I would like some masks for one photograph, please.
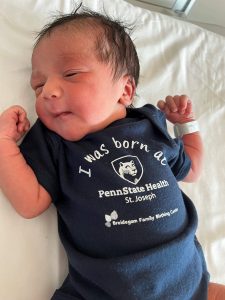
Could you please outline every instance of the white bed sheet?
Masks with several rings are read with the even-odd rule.
[[[135,105],[140,106],[148,102],[156,105],[157,99],[164,99],[165,95],[188,94],[194,102],[195,109],[200,125],[205,147],[205,160],[202,178],[195,184],[182,184],[182,188],[193,200],[197,208],[199,216],[199,226],[197,234],[203,247],[211,276],[211,280],[225,284],[225,170],[225,140],[224,136],[225,120],[225,39],[221,36],[214,34],[194,25],[163,15],[135,7],[121,0],[84,0],[83,4],[98,11],[104,11],[115,17],[136,24],[136,28],[132,36],[137,47],[141,66],[141,76]],[[67,272],[66,257],[58,238],[57,230],[56,213],[53,206],[40,217],[30,220],[25,220],[16,213],[0,191],[0,299],[9,300],[48,300],[54,291],[62,282]],[[29,86],[30,64],[34,31],[39,30],[53,12],[57,10],[68,12],[73,8],[76,1],[60,0],[24,0],[16,1],[0,0],[0,26],[1,30],[0,57],[0,83],[1,87],[0,112],[11,104],[22,104],[28,111],[32,124],[36,117],[34,110],[34,96]]]

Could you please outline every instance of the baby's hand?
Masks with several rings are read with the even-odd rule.
[[[166,101],[160,100],[158,101],[157,105],[159,109],[165,113],[167,120],[174,124],[177,123],[185,123],[189,121],[194,119],[192,108],[192,103],[188,96],[184,95],[178,96],[180,95],[177,95],[173,97],[171,96],[167,96],[165,100]]]
[[[9,108],[3,112],[0,116],[0,139],[10,139],[16,142],[29,130],[30,124],[29,119],[28,121],[26,111],[20,106],[16,105]]]

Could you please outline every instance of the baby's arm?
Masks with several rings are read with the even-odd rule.
[[[165,113],[167,120],[173,123],[183,124],[194,120],[192,108],[192,103],[189,98],[185,95],[179,96],[178,95],[173,97],[168,95],[164,101],[160,100],[157,105],[161,111]],[[191,168],[188,174],[183,181],[188,182],[192,182],[196,181],[199,177],[201,172],[202,167],[203,155],[203,145],[201,137],[199,131],[192,133],[183,135],[182,139],[184,143],[185,152],[187,153],[191,160]]]
[[[26,162],[17,145],[17,142],[29,128],[29,122],[27,118],[26,113],[22,107],[18,106],[12,106],[0,115],[0,187],[13,206],[19,214],[26,218],[31,218],[40,214],[48,208],[51,202],[51,198],[48,192],[39,184],[33,171]]]

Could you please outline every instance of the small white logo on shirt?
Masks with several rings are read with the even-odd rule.
[[[115,210],[109,215],[106,214],[105,217],[106,222],[105,225],[107,227],[111,227],[111,223],[113,220],[117,220],[118,219],[118,215],[116,211]]]
[[[138,157],[136,156],[128,155],[116,159],[111,162],[113,168],[117,175],[118,175],[123,179],[135,185],[139,182],[142,177],[143,173],[143,167]]]

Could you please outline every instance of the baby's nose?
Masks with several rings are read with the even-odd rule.
[[[42,96],[46,99],[56,99],[61,97],[63,93],[63,90],[59,82],[60,81],[54,80],[48,80],[43,87],[42,92]]]

